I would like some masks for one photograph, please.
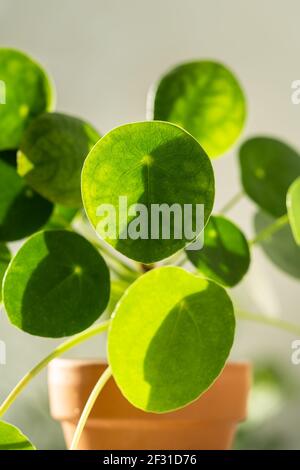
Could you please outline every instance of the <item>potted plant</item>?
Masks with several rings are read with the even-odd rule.
[[[253,245],[261,242],[272,259],[277,236],[288,233],[289,243],[276,249],[274,262],[298,278],[299,273],[289,256],[290,249],[299,256],[300,231],[299,194],[300,159],[297,152],[277,139],[262,137],[249,139],[241,147],[239,153],[243,190],[264,212],[257,217],[258,235],[250,242],[239,228],[225,215],[241,195],[225,205],[221,214],[212,214],[215,190],[212,160],[230,148],[240,135],[246,116],[246,100],[240,84],[228,68],[217,62],[201,61],[180,65],[163,76],[150,91],[147,106],[147,121],[127,124],[112,130],[102,137],[89,123],[75,117],[54,112],[53,84],[42,67],[20,51],[3,48],[0,52],[0,79],[6,88],[6,103],[0,106],[0,220],[2,300],[11,324],[28,334],[51,338],[70,337],[24,376],[0,407],[2,417],[27,384],[48,364],[51,414],[62,422],[67,444],[71,449],[182,448],[221,449],[230,447],[237,422],[245,418],[250,379],[250,365],[226,363],[233,343],[236,317],[265,322],[299,333],[299,326],[242,311],[232,305],[229,289],[239,283],[248,271]],[[104,331],[108,331],[106,364],[96,361],[73,361],[57,358],[74,346]],[[34,449],[33,444],[17,428],[4,421],[0,421],[0,449]],[[26,239],[12,257],[7,243]],[[91,326],[103,313],[104,320]]]

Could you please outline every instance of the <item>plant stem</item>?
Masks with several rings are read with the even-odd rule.
[[[79,229],[79,233],[84,237],[100,251],[102,255],[107,256],[114,264],[114,266],[118,265],[120,269],[124,269],[124,273],[126,272],[130,274],[135,275],[140,274],[136,262],[134,267],[132,266],[119,257],[115,255],[115,253],[108,248],[106,242],[102,241],[100,238],[92,236],[85,221],[84,217],[84,213],[80,213],[77,218],[77,220],[80,225]]]
[[[223,215],[230,211],[244,196],[245,195],[244,191],[241,190],[241,191],[234,195],[223,207],[219,212],[219,214],[223,214]]]
[[[105,331],[108,327],[110,323],[110,319],[97,325],[93,326],[86,330],[76,335],[63,343],[56,348],[47,356],[27,373],[25,375],[19,382],[5,400],[0,407],[0,416],[2,416],[9,408],[18,396],[31,380],[42,370],[55,358],[59,356],[68,350],[79,344],[84,341],[96,335]]]
[[[174,265],[183,267],[184,265],[187,261],[188,259],[184,251],[183,251],[180,256],[174,263]]]
[[[146,264],[142,263],[140,264],[141,270],[142,273],[146,273],[146,272],[150,271],[155,268],[155,264]]]
[[[112,372],[110,367],[108,367],[101,376],[92,391],[86,403],[82,413],[75,431],[71,445],[69,450],[74,450],[77,448],[80,438],[89,416],[95,403],[95,402],[103,388],[111,376]]]
[[[297,335],[300,336],[300,325],[294,324],[277,318],[271,317],[264,315],[253,313],[242,311],[237,311],[236,314],[237,317],[244,320],[252,321],[268,325],[273,327],[278,328]]]
[[[95,247],[99,251],[106,261],[112,271],[119,277],[128,281],[132,282],[137,279],[137,278],[141,273],[137,270],[125,263],[120,259],[116,256],[101,243],[97,241],[90,239],[86,237]]]
[[[131,271],[124,267],[124,265],[116,261],[116,259],[112,257],[108,254],[104,252],[105,253],[101,253],[103,256],[108,266],[111,270],[113,272],[120,278],[130,283],[131,283],[135,280],[136,280],[139,275],[140,274],[136,271]],[[101,252],[101,249],[98,250]]]
[[[100,241],[92,241],[91,239],[91,243],[95,245],[103,254],[107,256],[116,263],[117,263],[125,270],[130,273],[134,275],[137,274],[137,270],[122,260],[106,247],[104,243],[99,240]]]
[[[284,214],[284,215],[277,219],[272,223],[266,227],[253,238],[248,244],[252,246],[265,240],[269,238],[275,233],[281,229],[288,223],[289,219],[287,214]]]

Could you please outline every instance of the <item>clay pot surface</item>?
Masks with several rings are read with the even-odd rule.
[[[251,366],[247,363],[228,363],[211,388],[198,399],[186,407],[175,412],[163,414],[146,413],[133,407],[122,395],[111,377],[98,398],[85,427],[78,448],[88,450],[136,450],[140,449],[153,450],[180,450],[187,449],[202,450],[231,448],[237,424],[246,418],[247,402],[251,381]],[[56,359],[49,365],[48,374],[50,405],[52,417],[61,422],[67,446],[69,447],[79,418],[90,393],[98,379],[108,365],[97,360],[82,360]]]

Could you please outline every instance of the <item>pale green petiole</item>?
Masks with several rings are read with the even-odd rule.
[[[109,379],[112,375],[111,367],[108,367],[100,377],[90,395],[87,401],[80,418],[69,450],[76,450],[82,433],[88,418],[91,412],[97,398],[105,385]]]
[[[269,225],[265,228],[252,239],[249,243],[250,246],[257,244],[271,237],[271,236],[282,228],[289,223],[288,215],[284,213],[284,215],[277,219],[271,224]]]
[[[223,207],[219,212],[220,215],[224,215],[230,211],[245,195],[245,192],[241,190],[241,191],[234,195]]]
[[[86,330],[76,335],[63,343],[56,348],[47,356],[27,373],[19,382],[8,396],[4,401],[0,407],[0,417],[6,412],[29,382],[42,370],[55,358],[61,355],[65,352],[77,345],[90,338],[107,330],[110,323],[110,319],[97,325],[93,326]]]
[[[268,316],[259,314],[236,310],[236,317],[242,319],[264,324],[270,326],[295,334],[300,337],[300,325],[285,321],[278,318]]]

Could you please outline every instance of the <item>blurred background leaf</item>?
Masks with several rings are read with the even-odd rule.
[[[300,156],[298,152],[285,143],[274,138],[266,137],[255,137],[244,142],[239,151],[239,156],[241,175],[243,187],[248,196],[262,209],[275,217],[280,217],[286,213],[286,196],[288,189],[291,184],[300,174]]]
[[[20,240],[30,235],[42,227],[48,220],[52,213],[53,208],[53,204],[38,194],[28,186],[24,179],[19,176],[16,169],[16,151],[4,151],[0,153],[0,241],[13,241]]]
[[[54,91],[53,86],[48,76],[41,66],[25,53],[14,49],[6,49],[2,48],[0,51],[0,79],[5,86],[5,103],[0,105],[0,150],[14,149],[18,148],[24,131],[32,119],[36,116],[44,112],[52,109],[54,104]]]
[[[292,276],[296,278],[300,278],[300,248],[296,243],[292,234],[290,226],[287,224],[271,236],[260,243],[260,245],[269,260],[273,263],[280,269]],[[257,234],[274,222],[276,219],[261,211],[256,213],[254,219],[254,226]]]

